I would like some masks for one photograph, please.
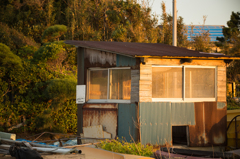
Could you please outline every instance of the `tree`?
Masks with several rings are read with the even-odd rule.
[[[112,41],[158,43],[159,35],[158,21],[157,16],[151,16],[151,10],[148,6],[142,5],[134,0],[46,0],[3,0],[0,4],[0,43],[4,43],[0,51],[0,131],[21,123],[23,118],[26,119],[26,131],[34,132],[38,131],[47,130],[67,132],[76,132],[77,114],[76,115],[75,92],[77,67],[76,66],[76,50],[74,46],[67,45],[58,40],[70,39],[75,40],[102,41]],[[22,128],[15,131],[21,132]]]
[[[160,26],[160,37],[158,40],[159,43],[163,43],[165,44],[172,45],[172,17],[170,14],[166,13],[166,7],[164,2],[161,3],[162,10],[162,14],[161,18],[162,22]],[[185,27],[184,26],[183,19],[180,15],[177,19],[177,46],[182,47],[188,47],[189,43],[187,39],[187,31]]]
[[[4,102],[4,100],[7,94],[13,90],[12,88],[15,86],[18,81],[14,76],[15,71],[19,71],[23,68],[22,66],[22,62],[20,58],[18,56],[11,52],[10,48],[4,44],[0,43],[0,75],[1,79],[0,86],[0,102]]]
[[[31,46],[38,48],[39,46],[40,45],[33,40],[33,39],[26,36],[22,33],[18,31],[15,29],[11,28],[7,25],[2,23],[0,23],[0,43],[4,43],[6,45],[10,47],[11,51],[15,52],[16,53],[18,52],[20,48],[26,46],[26,45]]]
[[[56,40],[59,41],[59,38],[64,34],[67,32],[67,27],[64,25],[56,25],[48,27],[46,30],[44,30],[42,38],[42,42],[44,43],[47,42],[52,42]]]
[[[205,30],[205,23],[207,16],[203,16],[203,24],[200,26],[193,26],[192,24],[191,28],[191,32],[190,34],[191,40],[190,44],[191,48],[192,49],[203,52],[207,52],[209,53],[213,50],[211,49],[213,44],[211,42],[210,35],[208,30]]]
[[[221,42],[232,42],[231,39],[234,35],[235,36],[236,33],[239,32],[239,27],[240,23],[239,25],[240,17],[240,12],[234,13],[233,11],[231,17],[230,15],[230,19],[227,23],[228,27],[224,27],[222,31],[223,31],[223,33],[224,37],[219,38],[218,36],[217,40],[219,40]]]
[[[227,55],[240,57],[240,29],[239,31],[240,23],[239,25],[240,19],[240,12],[234,13],[233,11],[230,17],[230,19],[227,23],[228,27],[224,27],[223,29],[223,33],[224,37],[222,38],[216,38],[220,41],[216,43],[216,45],[221,47],[223,53],[227,54]],[[227,67],[227,74],[228,80],[237,82],[238,81],[240,80],[239,76],[240,72],[240,63],[238,60],[236,61],[231,62],[229,67]]]

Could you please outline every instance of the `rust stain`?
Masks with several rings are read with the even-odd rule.
[[[92,126],[102,125],[103,126],[103,130],[108,132],[112,134],[112,138],[115,138],[117,134],[117,104],[85,104],[83,107],[83,127]]]
[[[83,107],[83,109],[90,108],[105,109],[117,109],[117,104],[107,103],[100,103],[102,104],[95,103],[97,104],[93,103],[86,103]]]
[[[227,124],[226,115],[227,111],[225,106],[223,109],[217,109],[217,102],[196,102],[195,105],[195,116],[196,124],[194,125],[190,125],[189,128],[189,132],[190,146],[221,146],[226,145],[226,126]]]
[[[87,71],[89,68],[96,67],[106,68],[117,67],[116,62],[116,54],[100,51],[98,51],[90,49],[85,49],[84,62],[84,77],[87,77]],[[135,66],[131,66],[131,69],[140,69],[140,65],[141,61],[140,58],[136,58],[136,64]],[[88,83],[86,82],[87,78],[84,78],[84,84]]]

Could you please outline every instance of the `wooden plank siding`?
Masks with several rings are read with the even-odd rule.
[[[140,64],[140,73],[139,90],[139,101],[142,102],[148,102],[152,101],[152,65],[146,65]]]
[[[217,67],[217,101],[220,102],[226,102],[226,88],[227,90],[226,85],[226,67]]]
[[[175,66],[189,65],[196,66],[217,66],[217,89],[217,101],[220,102],[226,102],[226,63],[222,60],[193,60],[190,62],[186,62],[182,64],[181,65],[180,59],[170,59],[150,58],[145,58],[142,60],[146,63],[144,64],[146,65],[140,64],[140,71],[139,92],[139,101],[142,102],[152,102],[152,65]]]
[[[140,70],[131,70],[131,103],[138,102],[139,102],[139,86],[140,74]]]
[[[170,65],[168,66],[174,65],[174,66],[178,65],[182,65],[180,62],[180,59],[162,59],[158,58],[160,59],[154,58],[146,58],[143,60],[147,63],[145,64],[152,65]],[[185,62],[183,65],[192,65],[209,66],[226,66],[225,62],[223,61],[225,60],[193,60],[190,62]]]

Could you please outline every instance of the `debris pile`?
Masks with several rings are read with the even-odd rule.
[[[81,150],[80,150],[73,148],[66,148],[53,146],[44,144],[40,144],[35,142],[21,141],[16,141],[16,136],[13,135],[9,133],[6,133],[0,132],[0,153],[1,157],[10,155],[18,159],[28,159],[26,158],[39,159],[48,158],[47,155],[58,154],[64,155],[73,154],[81,154]]]

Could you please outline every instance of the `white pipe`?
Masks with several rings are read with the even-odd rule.
[[[80,150],[73,149],[59,148],[58,147],[54,148],[50,148],[36,147],[32,147],[33,149],[39,152],[44,152],[53,153],[68,154],[73,152],[78,153],[80,153],[78,151]]]
[[[173,35],[172,44],[173,46],[177,46],[177,13],[176,4],[176,0],[173,0]]]
[[[45,152],[52,153],[67,154],[74,152],[76,153],[80,153],[79,150],[75,149],[63,148],[55,147],[57,148],[51,148],[37,147],[33,147],[31,148],[39,152]],[[1,150],[2,149],[9,150],[9,149],[11,145],[7,145],[4,144],[0,145]],[[24,148],[28,149],[27,147],[22,147],[20,148]]]

